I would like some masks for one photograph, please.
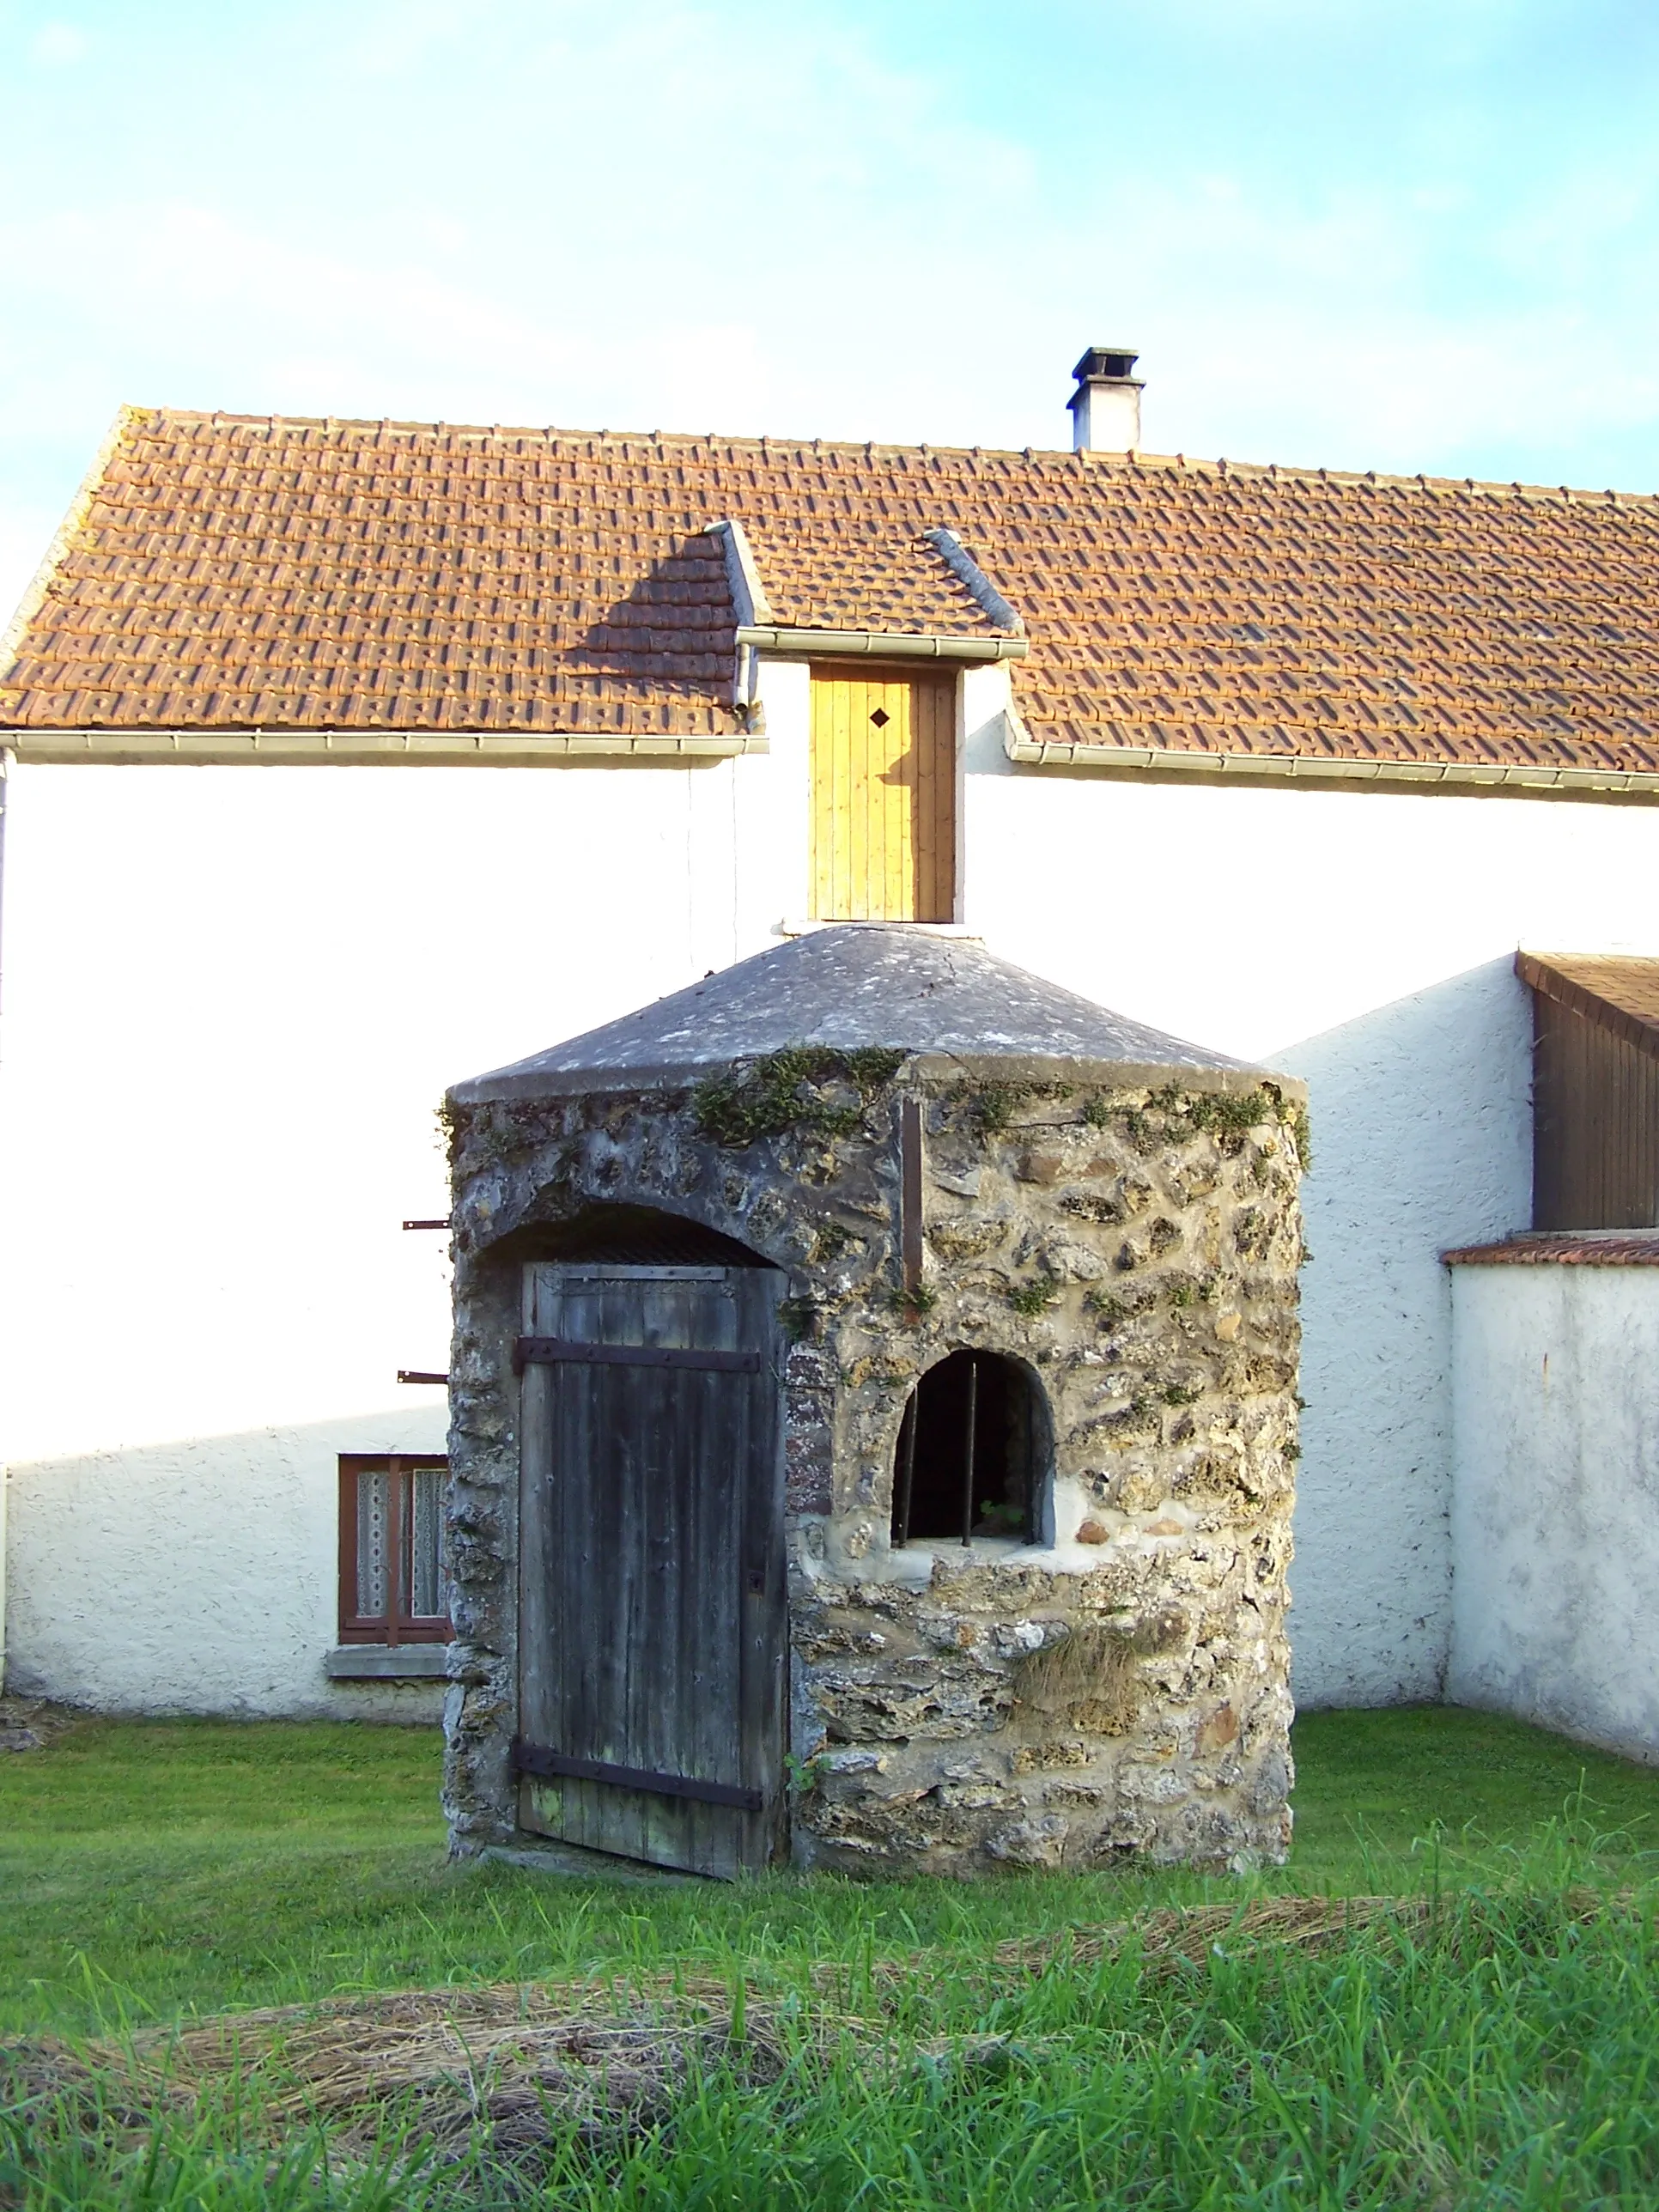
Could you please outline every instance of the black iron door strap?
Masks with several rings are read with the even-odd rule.
[[[513,1743],[513,1764],[517,1771],[544,1778],[587,1780],[755,1813],[763,1809],[764,1800],[760,1790],[618,1765],[599,1760],[574,1757],[519,1739]]]
[[[513,1362],[514,1372],[521,1374],[527,1364],[562,1364],[669,1368],[752,1374],[760,1373],[762,1363],[759,1352],[659,1346],[616,1346],[538,1336],[520,1336],[515,1342]]]

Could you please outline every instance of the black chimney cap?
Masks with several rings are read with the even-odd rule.
[[[1131,377],[1139,356],[1137,352],[1122,347],[1094,346],[1086,350],[1073,371],[1073,377],[1080,382],[1099,379],[1127,380]]]

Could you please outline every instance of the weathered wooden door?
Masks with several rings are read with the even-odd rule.
[[[814,668],[811,684],[811,881],[814,919],[951,921],[955,915],[956,872],[955,685],[951,678],[861,670],[853,673]]]
[[[768,1865],[782,1844],[786,1642],[779,1300],[786,1278],[772,1268],[534,1263],[525,1269],[522,1336],[519,1771],[523,1827],[600,1850],[720,1876]]]

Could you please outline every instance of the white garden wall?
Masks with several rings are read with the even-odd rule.
[[[441,1403],[374,1415],[27,1462],[11,1473],[10,1689],[121,1713],[179,1713],[434,1720],[441,1716],[444,1685],[328,1680],[324,1656],[337,1644],[337,1454],[343,1450],[443,1450],[446,1413]]]
[[[690,768],[17,769],[7,862],[0,1194],[0,1453],[11,1463],[9,1660],[15,1681],[136,1708],[158,1703],[156,1648],[40,1589],[74,1525],[72,1580],[115,1584],[147,1482],[199,1502],[170,1519],[181,1554],[166,1603],[180,1637],[224,1576],[224,1524],[261,1514],[262,1537],[237,1553],[268,1587],[301,1593],[280,1635],[252,1605],[242,1668],[170,1672],[166,1701],[213,1709],[310,1710],[332,1630],[332,1491],[319,1534],[294,1501],[337,1451],[429,1443],[442,1428],[441,1394],[398,1388],[398,1367],[442,1368],[447,1357],[442,1237],[401,1234],[399,1220],[447,1208],[434,1110],[447,1083],[538,1048],[757,948],[806,904],[807,682],[805,669],[771,667],[763,685],[771,756]],[[990,669],[964,680],[963,918],[1000,951],[1138,1018],[1309,1078],[1315,1129],[1295,1632],[1297,1692],[1309,1704],[1437,1695],[1451,1636],[1450,1294],[1437,1252],[1525,1226],[1528,1206],[1528,1013],[1513,949],[1659,951],[1648,887],[1659,875],[1659,810],[1504,799],[1159,785],[1010,766],[1002,750],[1005,675]]]
[[[1455,1267],[1455,1441],[1452,1525],[1455,1605],[1448,1693],[1459,1702],[1502,1710],[1632,1756],[1659,1762],[1659,1267],[1503,1266]]]

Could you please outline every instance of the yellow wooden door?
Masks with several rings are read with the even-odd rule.
[[[955,918],[956,783],[954,683],[950,679],[861,669],[853,674],[815,668],[811,685],[811,909],[814,919],[951,921]]]

